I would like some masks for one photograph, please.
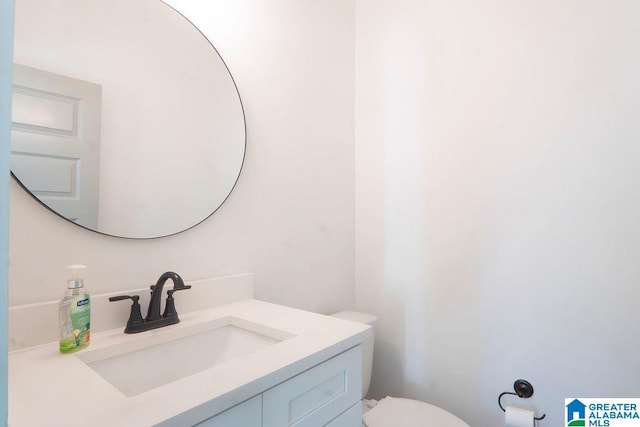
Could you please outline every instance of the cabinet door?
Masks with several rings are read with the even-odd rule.
[[[351,407],[336,418],[324,426],[326,427],[362,427],[362,403],[358,402]]]
[[[198,424],[197,427],[262,427],[262,395],[258,395],[223,412]]]
[[[312,427],[325,426],[352,406],[360,401],[362,389],[362,346],[358,345],[264,392],[263,397],[263,427],[283,427],[287,426],[306,427]]]

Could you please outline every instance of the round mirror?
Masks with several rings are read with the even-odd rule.
[[[242,104],[232,76],[216,50],[197,28],[178,12],[160,0],[16,0],[11,158],[11,172],[23,188],[50,210],[84,228],[108,235],[130,238],[151,238],[171,235],[192,227],[210,216],[226,199],[235,185],[244,161],[246,133]]]

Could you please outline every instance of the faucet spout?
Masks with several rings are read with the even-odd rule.
[[[139,295],[122,295],[110,297],[108,301],[119,301],[129,299],[133,300],[130,316],[124,331],[126,333],[138,333],[175,324],[180,322],[175,306],[173,295],[176,291],[190,289],[192,285],[185,285],[181,277],[177,274],[173,272],[167,272],[162,274],[155,285],[151,286],[151,299],[149,303],[146,319],[142,319],[140,311],[139,299]],[[160,309],[164,284],[169,279],[173,280],[173,289],[167,291],[167,298],[165,306],[165,312],[160,316]]]
[[[155,286],[152,287],[152,291],[145,322],[157,320],[162,318],[160,311],[162,297],[162,293],[165,282],[169,279],[171,279],[175,289],[186,288],[182,279],[177,273],[168,271],[162,274],[158,280]]]

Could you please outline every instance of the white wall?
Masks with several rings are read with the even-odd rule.
[[[7,421],[7,321],[8,281],[8,253],[9,211],[8,207],[9,195],[9,147],[10,125],[11,91],[10,81],[12,58],[13,23],[14,4],[12,0],[0,0],[0,73],[3,77],[0,81],[0,226],[0,326],[0,376],[0,425],[6,426]]]
[[[244,272],[255,272],[257,298],[324,313],[353,306],[354,225],[353,150],[353,3],[340,1],[278,0],[264,2],[229,0],[184,1],[184,12],[197,18],[197,22],[222,55],[237,82],[244,104],[248,129],[248,145],[244,169],[235,190],[222,208],[209,220],[189,231],[172,237],[147,241],[135,241],[104,237],[75,227],[44,210],[15,184],[11,184],[10,297],[11,304],[57,299],[63,291],[67,278],[66,265],[77,262],[87,264],[86,283],[92,292],[105,292],[151,284],[166,270],[175,270],[186,280]]]
[[[380,315],[372,395],[395,394],[432,401],[454,412],[474,426],[501,425],[503,418],[495,399],[518,378],[530,379],[537,391],[531,400],[516,402],[549,414],[542,426],[562,424],[565,397],[640,396],[640,373],[637,362],[640,351],[640,269],[639,124],[637,103],[640,98],[640,51],[639,2],[621,0],[610,2],[576,0],[525,2],[506,0],[472,1],[356,0],[356,307]]]

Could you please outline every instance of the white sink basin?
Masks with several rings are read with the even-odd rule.
[[[205,370],[214,366],[259,350],[294,336],[292,334],[234,317],[229,316],[209,322],[178,328],[169,327],[134,335],[126,342],[107,347],[88,350],[76,356],[126,396],[131,397]]]

